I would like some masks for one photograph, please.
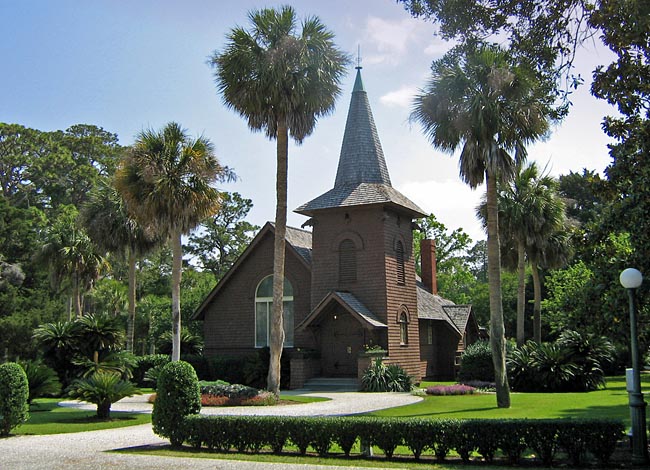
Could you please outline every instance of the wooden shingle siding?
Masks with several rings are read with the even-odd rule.
[[[255,249],[239,266],[206,309],[204,323],[205,353],[208,357],[217,354],[238,355],[249,354],[256,351],[254,334],[255,316],[255,289],[261,280],[273,272],[273,233],[269,232],[258,244]],[[291,250],[287,248],[285,276],[292,284],[294,291],[294,305],[295,325],[303,320],[310,311],[310,292],[311,276],[309,271]],[[305,347],[313,346],[313,339],[303,332],[297,332],[294,342],[296,346],[301,345]]]

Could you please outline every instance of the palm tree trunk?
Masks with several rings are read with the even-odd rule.
[[[284,340],[283,315],[283,297],[285,254],[285,241],[287,210],[288,149],[288,131],[286,123],[283,119],[278,123],[277,144],[276,206],[274,253],[273,284],[273,304],[271,317],[269,370],[267,380],[267,389],[278,397],[280,392],[281,358]]]
[[[531,265],[534,293],[534,303],[533,326],[533,335],[535,343],[541,344],[541,283],[537,263],[535,259],[531,259]]]
[[[172,236],[172,252],[173,256],[172,271],[172,357],[172,361],[176,361],[180,360],[180,338],[181,324],[180,301],[180,286],[182,270],[182,255],[181,234],[179,230],[175,230]]]
[[[518,266],[517,264],[518,280],[517,307],[517,344],[520,346],[524,344],[525,340],[525,247],[524,242],[520,240],[517,247],[518,255]]]
[[[510,408],[510,393],[507,375],[505,357],[505,340],[503,315],[500,271],[501,267],[498,228],[498,214],[496,181],[494,177],[486,172],[487,194],[487,225],[488,277],[490,308],[490,340],[495,376],[497,407],[502,408]]]
[[[126,350],[132,352],[134,351],[134,338],[135,320],[136,298],[136,259],[135,250],[129,247],[129,254],[128,293],[128,312],[129,310],[127,329]]]
[[[73,287],[73,296],[74,306],[76,318],[81,318],[82,314],[81,301],[81,295],[79,283],[79,279],[77,274],[74,274],[72,279]]]

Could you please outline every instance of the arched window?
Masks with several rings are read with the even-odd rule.
[[[396,251],[397,273],[397,283],[400,285],[405,285],[405,259],[404,247],[401,241],[398,240],[396,243]]]
[[[403,345],[407,345],[408,343],[408,318],[406,314],[407,313],[402,312],[400,315],[399,319],[400,331],[400,344]]]
[[[260,282],[256,290],[255,299],[255,347],[260,348],[269,346],[271,318],[273,301],[273,276],[269,275]],[[294,339],[293,291],[291,283],[285,278],[284,282],[283,301],[283,323],[285,335],[284,347],[293,347]]]
[[[344,239],[339,246],[339,284],[356,281],[357,277],[357,271],[356,248],[355,243],[350,239]]]

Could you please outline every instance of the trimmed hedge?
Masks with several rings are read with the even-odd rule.
[[[0,436],[7,436],[13,428],[26,421],[29,417],[29,409],[28,402],[29,390],[27,377],[22,367],[18,363],[9,362],[11,363],[0,364]]]
[[[521,420],[517,419],[499,420],[440,420],[366,417],[327,417],[217,416],[192,415],[185,417],[180,428],[181,439],[196,448],[204,447],[218,451],[259,452],[266,447],[278,454],[292,444],[303,456],[309,448],[323,458],[327,456],[333,444],[338,444],[348,457],[354,445],[363,442],[380,448],[389,460],[398,446],[404,446],[410,449],[416,459],[420,459],[423,452],[431,450],[440,462],[453,450],[467,463],[476,453],[487,462],[517,465],[526,449],[532,449],[544,465],[552,466],[559,450],[565,452],[569,464],[579,466],[587,462],[589,454],[601,465],[606,465],[614,451],[618,441],[625,437],[623,423],[611,420]],[[505,456],[500,462],[494,461],[498,450]]]
[[[182,361],[167,363],[163,368],[158,378],[157,393],[152,412],[152,418],[153,432],[162,437],[169,438],[172,446],[179,446],[186,440],[182,424],[185,416],[192,415],[200,412],[201,406],[201,397],[198,379],[195,371],[189,363]]]

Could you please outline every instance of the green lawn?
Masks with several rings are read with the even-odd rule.
[[[151,415],[144,413],[111,412],[111,421],[101,421],[96,419],[96,412],[92,410],[82,410],[75,408],[57,406],[62,398],[36,399],[30,408],[30,419],[26,423],[15,428],[12,433],[20,435],[38,435],[81,432],[116,428],[149,423],[151,422]],[[304,403],[326,401],[330,398],[287,395],[281,395],[282,400]]]
[[[151,414],[111,412],[111,421],[97,421],[95,410],[82,410],[75,408],[58,406],[59,398],[35,400],[30,407],[30,418],[26,423],[15,428],[12,433],[22,435],[36,435],[81,432],[114,428],[151,423]]]
[[[626,391],[624,377],[609,377],[606,389],[585,393],[561,393],[555,394],[533,393],[511,393],[511,409],[501,409],[496,407],[496,400],[494,394],[482,394],[459,396],[428,396],[420,403],[368,413],[373,416],[441,418],[477,418],[482,419],[517,418],[529,418],[533,419],[550,418],[602,418],[619,419],[629,425],[628,395]],[[643,390],[650,390],[650,375],[643,375]]]

